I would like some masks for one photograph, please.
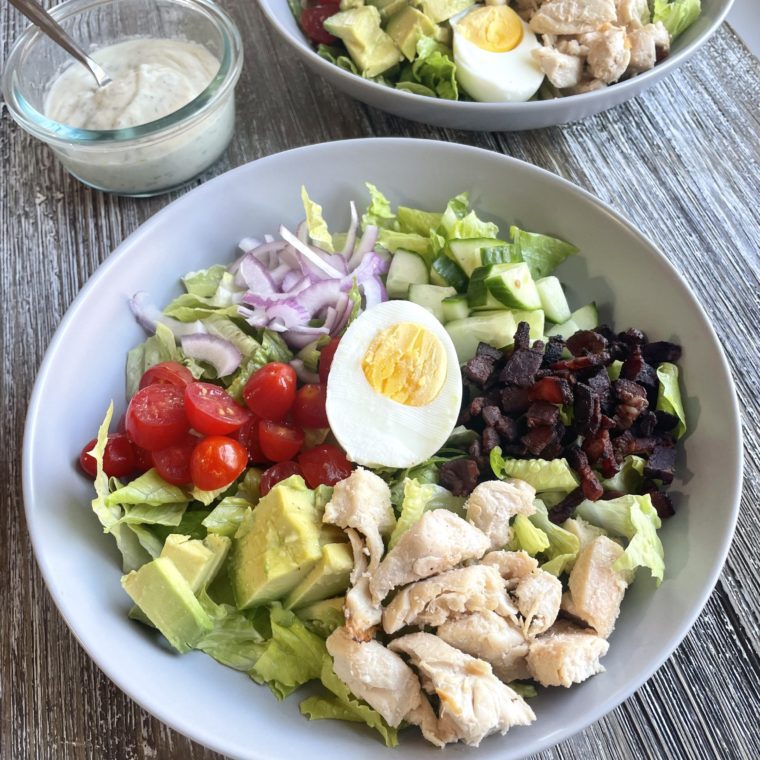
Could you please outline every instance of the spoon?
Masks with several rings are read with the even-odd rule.
[[[24,15],[47,36],[71,55],[88,69],[95,79],[99,87],[103,87],[113,81],[100,65],[82,51],[77,44],[57,22],[34,0],[10,0],[11,4]]]

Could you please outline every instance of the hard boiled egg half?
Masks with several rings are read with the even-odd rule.
[[[361,465],[407,468],[426,460],[442,447],[456,424],[462,396],[462,381],[455,348],[448,334],[439,321],[423,307],[407,301],[386,301],[364,312],[350,325],[341,340],[335,353],[328,378],[326,408],[331,430],[351,460]]]
[[[477,6],[452,19],[454,57],[458,81],[470,96],[481,102],[527,101],[537,92],[545,76],[531,53],[541,46],[535,35],[515,11],[505,5]]]

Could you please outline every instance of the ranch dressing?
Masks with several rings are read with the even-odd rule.
[[[97,50],[92,56],[109,74],[113,81],[105,87],[99,87],[87,69],[77,63],[72,64],[53,82],[47,97],[45,107],[46,115],[60,123],[74,127],[95,130],[111,130],[139,126],[171,114],[190,102],[205,89],[219,70],[219,60],[201,45],[176,39],[141,38],[128,40]]]

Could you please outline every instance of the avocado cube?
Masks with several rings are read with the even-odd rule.
[[[409,0],[367,0],[367,5],[375,6],[380,13],[382,21],[386,21],[394,15],[402,11],[408,4]]]
[[[160,556],[171,560],[183,576],[194,593],[207,586],[212,582],[228,553],[231,543],[230,539],[221,535],[209,534],[204,540],[192,539],[188,536],[177,534],[170,534],[166,540]]]
[[[417,42],[421,37],[434,35],[438,27],[426,16],[417,9],[408,6],[388,20],[386,28],[388,34],[408,60],[412,61],[416,55]]]
[[[473,4],[471,0],[415,0],[414,4],[420,7],[423,13],[433,22],[438,24],[449,19],[469,7]]]
[[[237,607],[242,610],[281,599],[292,591],[323,556],[320,541],[321,517],[315,505],[314,493],[306,487],[301,478],[293,477],[276,485],[243,520],[233,540],[229,564],[230,576]]]
[[[124,589],[152,624],[164,635],[171,645],[181,653],[189,652],[205,634],[212,630],[213,623],[196,598],[188,583],[170,559],[160,557],[122,577],[121,583]]]
[[[381,18],[378,9],[374,6],[363,6],[340,12],[327,18],[323,24],[325,30],[342,40],[363,76],[374,77],[388,70],[401,61],[402,55],[391,38],[380,26]]]
[[[328,598],[347,590],[349,583],[349,577],[354,565],[353,554],[349,545],[345,543],[326,544],[322,549],[322,557],[312,570],[288,596],[283,604],[287,608],[298,608],[314,602]]]
[[[309,629],[321,636],[326,638],[337,628],[345,624],[344,607],[345,597],[341,596],[316,602],[293,611],[301,619]]]

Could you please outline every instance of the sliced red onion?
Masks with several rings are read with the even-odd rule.
[[[314,316],[328,305],[333,305],[341,294],[342,280],[331,279],[333,280],[324,280],[313,284],[298,293],[298,302],[307,309],[311,316]]]
[[[284,333],[288,329],[282,321],[281,319],[277,318],[272,320],[267,324],[267,328],[276,332]]]
[[[361,287],[364,297],[364,309],[368,310],[380,303],[387,300],[387,294],[384,285],[378,276],[368,277],[362,284]]]
[[[347,232],[346,241],[343,248],[339,254],[347,260],[348,260],[353,252],[355,243],[358,226],[358,214],[355,204],[352,200],[350,203],[350,210],[351,220],[349,228]]]
[[[148,294],[142,291],[134,294],[129,302],[130,308],[137,321],[147,332],[155,333],[157,324],[161,323],[170,329],[176,338],[192,334],[205,333],[205,328],[200,320],[192,322],[182,322],[165,315],[153,304],[147,301]]]
[[[290,232],[282,225],[279,230],[281,236],[289,243],[312,264],[319,269],[330,278],[339,279],[344,275],[327,262],[309,246],[305,244]]]
[[[286,263],[281,263],[270,271],[269,275],[276,287],[284,289],[283,284],[284,279],[291,273],[291,269]]]
[[[288,292],[306,279],[300,271],[290,270],[283,279],[280,285],[283,291]]]
[[[331,335],[334,331],[334,327],[337,317],[337,312],[336,308],[331,306],[326,309],[324,320],[324,326],[328,331]]]
[[[355,269],[362,261],[365,255],[374,249],[378,238],[379,232],[378,227],[374,225],[368,225],[365,230],[357,246],[348,261],[349,272]]]
[[[275,237],[270,234],[265,234],[264,237],[264,242],[266,243],[270,243],[275,241]]]
[[[359,265],[352,271],[351,276],[361,283],[365,278],[373,276],[387,273],[390,264],[385,261],[373,251],[369,251],[364,257]]]
[[[238,247],[243,253],[247,253],[257,248],[262,245],[262,241],[254,238],[249,237],[245,237],[239,242]]]
[[[307,246],[309,244],[308,225],[308,220],[304,220],[296,227],[296,237]]]
[[[307,384],[316,384],[320,382],[319,374],[310,371],[305,366],[304,362],[300,359],[294,359],[289,362],[295,371],[300,382]]]
[[[307,309],[302,306],[298,301],[291,299],[269,306],[266,310],[270,318],[280,320],[286,329],[298,327],[306,326],[310,319],[310,315]]]
[[[218,336],[206,334],[185,335],[181,340],[181,348],[187,356],[197,360],[203,361],[213,366],[218,377],[224,377],[235,371],[239,366],[242,358],[241,353],[230,341]]]
[[[353,309],[353,300],[346,294],[343,292],[336,303],[336,307],[337,316],[335,322],[331,331],[331,335],[338,335],[343,331],[347,324]]]
[[[317,338],[328,333],[326,327],[312,327],[306,326],[304,327],[298,327],[290,329],[283,337],[291,348],[299,349],[303,348]]]
[[[238,271],[235,277],[235,282],[241,286],[245,285],[249,290],[259,294],[270,294],[276,292],[276,286],[269,272],[253,251],[248,253],[240,263]]]
[[[259,308],[251,309],[246,306],[240,306],[238,310],[238,314],[245,319],[246,322],[253,327],[266,327],[269,321],[270,321],[268,316],[266,310]]]

